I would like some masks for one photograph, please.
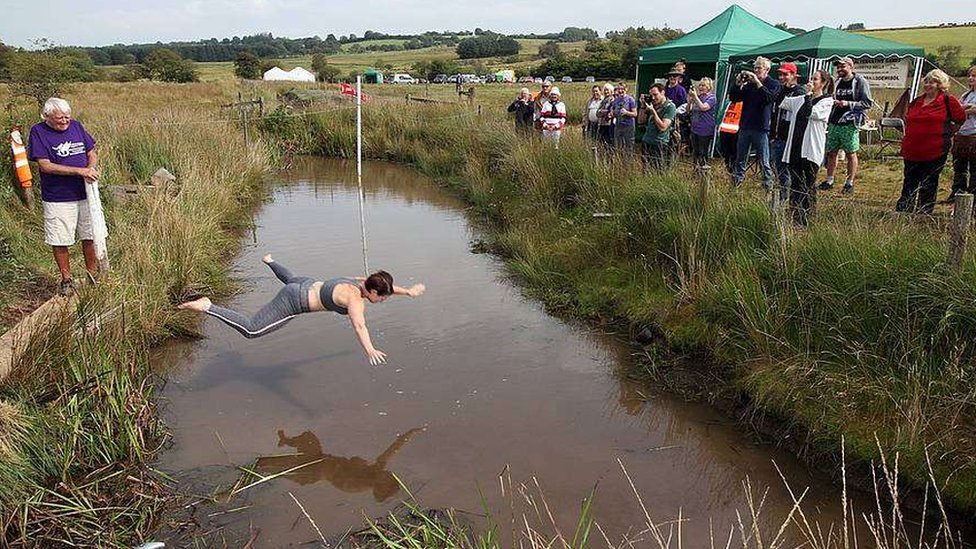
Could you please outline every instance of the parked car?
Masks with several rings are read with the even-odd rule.
[[[537,84],[541,84],[543,83],[543,79],[540,77],[536,77],[535,79],[534,77],[533,83]]]
[[[535,79],[531,76],[523,76],[517,81],[520,83],[534,83]]]
[[[544,80],[547,82],[551,82],[549,83],[555,82],[555,77],[554,77],[550,75],[548,76],[546,76]]]
[[[588,83],[594,83],[596,80],[594,76],[588,76],[585,78],[585,82]]]
[[[438,74],[433,78],[431,82],[435,84],[439,84],[448,83],[448,76],[445,74]]]
[[[395,73],[390,80],[391,83],[396,84],[413,84],[417,81],[410,75],[406,73]]]
[[[561,78],[561,82],[566,83],[571,83],[573,82],[573,78],[570,76],[565,76]]]
[[[495,83],[496,81],[496,76],[493,74],[488,74],[483,77],[485,83]]]

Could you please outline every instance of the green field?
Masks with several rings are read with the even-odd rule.
[[[408,40],[402,39],[378,39],[376,40],[371,40],[359,42],[342,44],[341,49],[342,52],[347,52],[352,46],[359,45],[363,47],[385,45],[403,45]]]
[[[420,61],[443,60],[459,60],[454,47],[442,46],[435,46],[423,49],[386,52],[367,52],[358,54],[344,53],[329,56],[329,63],[339,68],[345,76],[350,72],[391,64],[396,72],[409,72],[413,64]],[[505,68],[523,70],[541,62],[536,58],[540,46],[548,41],[543,39],[518,39],[522,47],[515,62],[506,62],[504,58],[491,58],[464,60],[465,65],[473,66],[480,61],[489,71]],[[233,62],[195,63],[201,81],[208,82],[233,79]],[[296,57],[279,59],[277,64],[284,70],[290,70],[298,65],[310,70],[311,56]],[[582,51],[586,42],[560,43],[562,51],[567,52]],[[402,42],[404,40],[375,40],[356,43],[364,46]]]
[[[969,27],[924,27],[889,30],[868,30],[861,33],[872,37],[890,40],[923,47],[926,53],[936,53],[940,45],[962,45],[961,57],[963,62],[967,64],[976,57],[976,27]]]

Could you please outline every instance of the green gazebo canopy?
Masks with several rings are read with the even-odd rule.
[[[803,59],[825,59],[848,56],[855,57],[924,57],[924,49],[897,42],[839,30],[827,27],[821,27],[806,33],[752,49],[733,56],[731,62],[746,61],[760,55],[773,59],[773,61]]]
[[[669,66],[682,57],[689,63],[715,63],[728,60],[730,56],[764,45],[790,38],[791,34],[768,23],[750,13],[738,5],[732,5],[720,14],[696,29],[674,40],[660,46],[638,50],[638,65],[665,64]]]

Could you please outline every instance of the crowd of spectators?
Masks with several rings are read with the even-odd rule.
[[[798,64],[784,61],[773,72],[771,60],[757,56],[750,70],[741,70],[730,83],[727,93],[729,104],[722,119],[715,117],[722,103],[715,93],[715,83],[708,77],[692,82],[682,60],[637,98],[629,94],[625,83],[594,85],[582,111],[582,134],[606,151],[628,154],[638,153],[648,171],[669,171],[679,153],[689,155],[696,170],[708,165],[717,151],[723,156],[732,187],[742,186],[750,165],[754,165],[761,176],[761,186],[768,192],[778,193],[780,201],[789,203],[796,226],[806,226],[815,207],[817,191],[831,191],[841,150],[847,162],[842,193],[853,194],[859,165],[860,131],[874,102],[868,81],[856,72],[854,60],[847,56],[834,61],[834,72],[815,70],[801,86]],[[904,162],[903,189],[895,209],[900,212],[931,213],[935,204],[939,177],[951,153],[954,173],[950,201],[959,192],[976,193],[976,65],[968,70],[968,90],[958,98],[948,93],[949,77],[939,69],[930,70],[923,78],[923,93],[907,106],[902,153]],[[514,113],[518,132],[537,133],[557,146],[568,116],[558,88],[546,81],[535,95],[524,87],[507,110]],[[826,167],[826,178],[817,185],[819,168]]]

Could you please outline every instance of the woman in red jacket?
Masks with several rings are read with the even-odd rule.
[[[896,212],[913,212],[917,209],[918,213],[931,214],[936,200],[939,177],[945,165],[954,130],[965,120],[966,115],[959,101],[946,92],[949,85],[949,76],[938,68],[926,74],[923,80],[923,95],[917,98],[909,105],[905,120],[905,133],[902,143],[902,154],[904,161],[904,179],[902,192],[896,206]]]

